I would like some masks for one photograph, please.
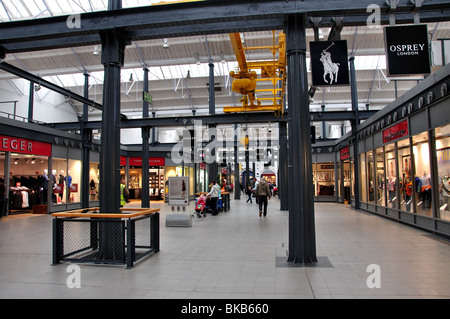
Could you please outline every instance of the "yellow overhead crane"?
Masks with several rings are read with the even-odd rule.
[[[275,31],[273,31],[273,43],[271,46],[251,47],[244,47],[239,33],[233,33],[229,34],[232,46],[238,62],[239,70],[231,71],[229,75],[233,78],[232,87],[232,91],[239,93],[244,96],[240,99],[242,106],[238,107],[224,107],[224,113],[238,112],[259,111],[274,111],[277,116],[282,115],[283,111],[283,104],[286,80],[286,42],[284,33],[280,32],[278,36],[278,42],[277,44]],[[249,50],[262,50],[266,49],[271,51],[273,59],[267,61],[247,62],[245,52]],[[268,80],[271,84],[272,88],[268,89],[257,89],[257,84],[261,82],[267,82]],[[257,98],[256,92],[272,92],[270,97]],[[260,79],[255,70],[260,70]],[[261,103],[268,100],[268,103]]]

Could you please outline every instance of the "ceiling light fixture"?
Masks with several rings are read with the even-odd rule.
[[[95,46],[93,53],[93,55],[98,55],[99,54],[98,47],[99,46]]]
[[[324,39],[324,35],[322,29],[319,29],[318,31],[319,39]]]
[[[197,54],[199,53],[195,54],[195,57],[197,65],[198,65],[202,64],[200,62],[199,54]]]
[[[35,84],[34,88],[35,92],[37,92],[41,90],[41,88],[40,84]]]
[[[163,47],[164,49],[168,49],[169,47],[168,39],[166,38],[165,38],[163,43]]]

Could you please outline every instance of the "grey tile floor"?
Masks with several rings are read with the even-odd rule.
[[[259,218],[256,203],[250,204],[242,200],[238,201],[232,200],[230,211],[202,219],[195,218],[191,228],[165,227],[165,216],[170,210],[166,204],[153,202],[152,207],[161,207],[161,251],[140,262],[132,270],[121,266],[91,265],[81,264],[81,288],[68,289],[66,282],[69,276],[66,263],[51,267],[52,217],[48,215],[7,216],[0,219],[0,298],[24,298],[63,299],[74,298],[105,299],[114,298],[235,299],[348,298],[450,298],[450,242],[421,231],[367,213],[355,211],[346,205],[327,203],[315,203],[317,254],[323,262],[316,267],[286,267],[283,263],[286,253],[288,222],[288,214],[279,210],[279,201],[272,199],[269,203],[269,215]],[[366,270],[371,263],[379,266],[380,288],[369,288],[366,281],[372,273]]]

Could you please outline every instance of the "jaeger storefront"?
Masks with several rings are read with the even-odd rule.
[[[0,124],[2,128],[2,135],[0,135],[0,183],[4,184],[6,200],[1,203],[1,215],[26,213],[45,214],[51,212],[82,208],[82,145],[79,136],[32,124],[20,122],[5,118],[0,118]],[[94,144],[89,147],[90,155],[90,168],[92,179],[98,180],[99,146]],[[92,202],[86,203],[87,206],[97,204],[96,199],[92,197]]]

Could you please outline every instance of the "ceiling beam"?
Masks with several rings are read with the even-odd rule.
[[[103,106],[93,101],[64,88],[57,85],[32,74],[16,67],[5,62],[0,62],[0,69],[13,74],[19,77],[24,79],[35,83],[47,88],[48,89],[58,93],[64,96],[85,104],[100,110],[103,110]],[[122,118],[126,118],[126,116],[122,114]]]
[[[101,30],[120,29],[126,32],[129,40],[145,39],[244,31],[268,30],[281,29],[284,25],[284,20],[287,15],[298,14],[304,14],[322,17],[321,26],[333,26],[335,22],[332,17],[343,16],[342,26],[355,25],[366,25],[368,16],[367,7],[372,4],[380,5],[381,11],[381,24],[389,24],[389,7],[384,0],[362,0],[358,1],[338,0],[329,0],[317,1],[313,0],[269,1],[246,0],[248,1],[217,0],[217,1],[190,2],[167,5],[152,6],[105,11],[84,13],[79,16],[81,28],[69,28],[67,22],[69,16],[59,16],[33,20],[32,24],[27,20],[2,23],[2,28],[0,32],[0,44],[9,52],[14,52],[14,43],[22,43],[21,50],[31,51],[44,47],[36,42],[46,40],[47,49],[60,47],[69,45],[66,38],[97,35]],[[420,8],[420,18],[422,22],[448,21],[450,17],[450,3],[445,0],[427,0]],[[396,24],[414,22],[413,6],[410,0],[399,0],[395,13]],[[78,45],[87,45],[82,40]],[[308,26],[313,27],[312,21]],[[31,45],[26,47],[25,42]]]
[[[290,121],[286,112],[284,117],[276,117],[273,112],[255,112],[253,113],[234,113],[205,115],[170,117],[144,118],[121,120],[121,128],[125,129],[147,127],[165,128],[166,127],[188,127],[194,125],[195,121],[199,122],[203,125],[208,125],[213,124],[217,125],[238,124],[263,123]],[[354,111],[327,111],[325,112],[310,112],[311,121],[342,121],[354,119]],[[72,122],[67,123],[56,123],[46,125],[60,130],[80,130],[80,123]],[[101,129],[101,121],[90,121],[84,123],[84,128],[97,129]],[[374,115],[377,111],[359,110],[359,119],[366,119]]]

